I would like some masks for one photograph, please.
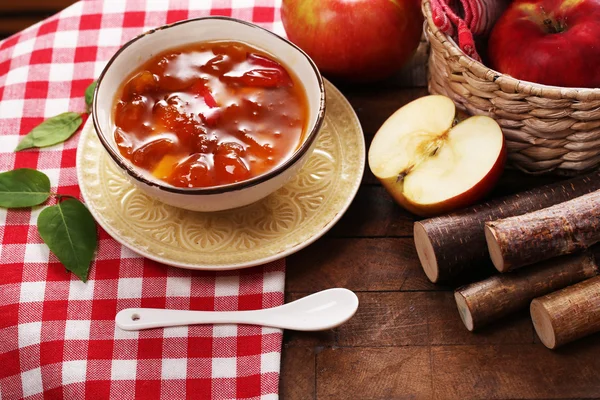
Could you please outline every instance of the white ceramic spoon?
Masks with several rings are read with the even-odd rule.
[[[116,316],[116,325],[123,330],[135,330],[196,324],[247,324],[302,331],[315,331],[331,329],[342,324],[351,318],[357,310],[358,304],[358,298],[351,290],[340,288],[334,288],[315,293],[292,302],[273,308],[249,311],[235,311],[223,312],[176,310],[143,308],[132,308],[121,310]]]

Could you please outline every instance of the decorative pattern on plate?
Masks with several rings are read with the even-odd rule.
[[[150,198],[135,187],[110,158],[98,140],[90,119],[84,128],[80,140],[77,157],[78,179],[84,199],[99,224],[120,243],[149,258],[168,264],[185,268],[218,270],[253,266],[286,256],[306,246],[324,234],[344,213],[358,190],[365,165],[365,144],[360,124],[350,105],[338,90],[326,81],[327,111],[315,150],[299,174],[278,191],[258,202],[239,209],[210,213],[198,213],[172,207]]]

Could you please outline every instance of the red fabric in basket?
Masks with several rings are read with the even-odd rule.
[[[121,308],[146,307],[206,310],[231,310],[266,308],[283,304],[284,261],[250,269],[222,273],[190,271],[164,266],[141,257],[120,245],[99,228],[99,247],[86,285],[67,272],[42,242],[35,225],[41,207],[31,209],[0,211],[0,398],[6,400],[19,399],[135,399],[227,398],[268,399],[277,397],[282,334],[280,330],[249,326],[196,326],[128,332],[115,328],[114,317]],[[67,111],[85,112],[84,90],[99,74],[107,61],[123,43],[150,28],[188,18],[211,15],[226,15],[255,22],[279,33],[283,33],[276,0],[148,1],[81,1],[56,15],[0,43],[0,172],[25,167],[38,169],[49,175],[54,191],[79,196],[75,159],[79,133],[63,144],[40,150],[13,151],[21,137],[46,118]]]
[[[481,61],[475,45],[474,36],[489,34],[494,24],[508,5],[508,0],[430,0],[433,21],[438,28],[443,32],[457,40],[459,46],[463,52],[477,61]]]

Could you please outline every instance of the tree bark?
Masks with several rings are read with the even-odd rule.
[[[529,268],[512,273],[493,276],[485,280],[456,289],[455,298],[461,318],[467,329],[472,331],[509,314],[526,308],[533,299],[576,283],[594,277],[600,273],[599,263],[600,259],[595,256],[593,251],[590,249],[580,253],[561,257],[539,263]],[[595,253],[600,255],[600,245],[594,247]]]
[[[483,229],[485,222],[523,214],[551,206],[600,189],[600,170],[587,175],[559,182],[466,208],[460,211],[447,215],[423,220],[414,224],[414,239],[421,264],[428,278],[433,282],[454,282],[464,280],[466,275],[491,265]]]
[[[553,349],[580,338],[600,331],[600,275],[542,297],[534,299],[531,303],[530,310],[531,316],[535,330],[544,345],[549,348]]]
[[[562,255],[576,252],[600,242],[600,190],[593,192],[550,207],[522,215],[485,223],[485,235],[491,260],[498,271],[504,272]]]

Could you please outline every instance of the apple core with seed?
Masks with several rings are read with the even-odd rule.
[[[482,198],[496,183],[502,172],[506,156],[503,134],[498,124],[491,118],[484,116],[473,116],[455,124],[456,109],[454,103],[448,98],[438,94],[420,98],[404,106],[394,113],[380,128],[372,141],[368,156],[371,171],[400,205],[417,215],[430,216],[466,206]]]

